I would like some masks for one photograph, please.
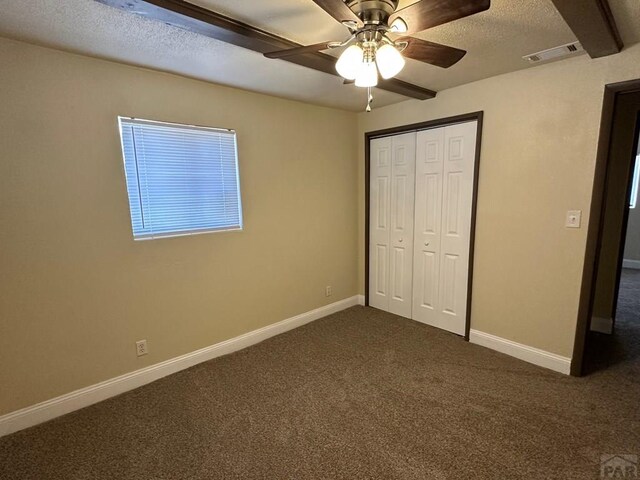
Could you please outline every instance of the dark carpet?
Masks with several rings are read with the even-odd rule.
[[[39,426],[0,439],[0,478],[45,480],[100,479],[478,479],[597,479],[601,454],[640,454],[640,360],[636,352],[585,378],[568,377],[468,343],[451,334],[371,308],[354,307],[241,351],[197,366],[128,393]],[[639,325],[621,319],[618,331],[635,338],[635,347],[640,336]]]
[[[608,372],[617,376],[626,371],[628,377],[634,377],[638,380],[638,371],[632,367],[640,365],[640,270],[632,269],[623,269],[622,271],[613,336],[595,332],[589,332],[586,348],[585,369],[588,374],[598,371],[612,369]],[[611,368],[618,363],[623,364],[621,368]],[[640,397],[638,401],[640,409]]]

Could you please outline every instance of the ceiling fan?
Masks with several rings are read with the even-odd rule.
[[[487,10],[490,6],[490,0],[420,0],[398,11],[399,0],[312,0],[319,6],[348,29],[350,36],[343,41],[326,42],[305,46],[265,53],[266,58],[279,58],[343,47],[347,47],[336,61],[336,71],[349,83],[354,80],[356,86],[368,88],[368,98],[367,111],[371,110],[372,95],[370,89],[378,84],[378,75],[385,79],[395,77],[405,66],[405,57],[441,67],[448,68],[456,63],[465,55],[466,51],[416,38],[406,35],[415,33]]]

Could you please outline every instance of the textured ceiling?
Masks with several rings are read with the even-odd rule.
[[[280,60],[269,60],[254,52],[171,27],[108,7],[91,0],[0,0],[0,36],[180,74],[204,80],[312,103],[361,111],[365,103],[365,93],[353,86],[344,86],[339,78]],[[399,78],[437,91],[499,74],[531,67],[521,56],[574,41],[575,37],[548,0],[493,0],[489,11],[422,32],[421,38],[465,49],[469,53],[458,63],[447,70],[409,60]],[[309,0],[240,1],[236,0],[191,0],[196,4],[230,16],[303,44],[342,39],[347,36],[347,30]],[[626,45],[640,41],[640,2],[636,0],[609,0]],[[405,100],[403,96],[377,90],[375,105],[385,105]],[[415,2],[401,1],[401,7]]]
[[[617,25],[625,46],[630,46],[640,42],[640,0],[608,0],[616,21]]]

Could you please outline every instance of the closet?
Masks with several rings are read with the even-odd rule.
[[[369,258],[369,305],[399,315],[459,334],[464,336],[467,320],[467,306],[476,160],[477,121],[472,121],[395,135],[370,139]]]

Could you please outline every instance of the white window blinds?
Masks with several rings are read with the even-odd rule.
[[[119,121],[134,239],[145,239],[242,228],[242,217],[237,158],[236,136],[234,131],[184,125],[172,124],[120,117]]]

